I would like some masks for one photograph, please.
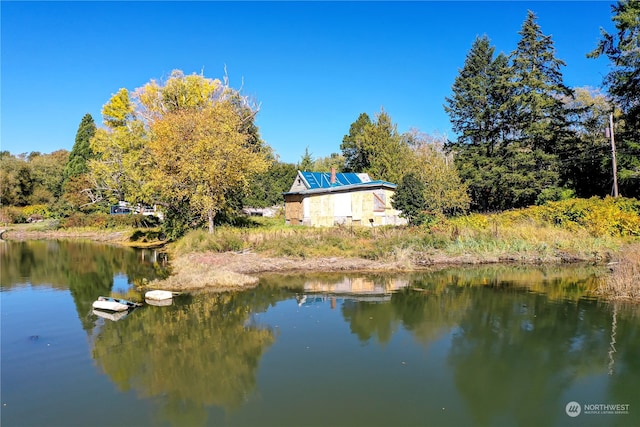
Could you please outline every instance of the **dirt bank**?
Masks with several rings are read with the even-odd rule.
[[[185,255],[171,260],[172,276],[165,280],[151,282],[148,287],[176,291],[202,290],[219,291],[250,288],[258,283],[258,276],[262,273],[327,272],[401,272],[439,269],[457,265],[470,265],[504,263],[535,264],[587,261],[569,257],[563,254],[543,259],[535,256],[485,257],[473,255],[449,256],[442,254],[416,254],[412,257],[401,260],[380,261],[357,258],[346,258],[338,257],[305,259],[281,257],[275,258],[251,252],[229,253],[204,252]]]

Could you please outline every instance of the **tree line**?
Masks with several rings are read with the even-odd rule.
[[[165,82],[152,81],[132,92],[122,88],[102,107],[103,126],[98,128],[89,113],[82,118],[72,151],[60,150],[50,154],[13,155],[1,152],[1,204],[18,206],[46,204],[62,216],[78,210],[104,209],[104,205],[122,200],[132,203],[160,203],[166,213],[165,227],[176,237],[191,227],[205,225],[212,231],[215,223],[229,219],[243,206],[263,207],[281,203],[298,170],[364,172],[374,178],[399,184],[395,204],[414,223],[425,213],[452,214],[512,209],[570,197],[606,196],[613,187],[611,146],[604,132],[613,117],[620,193],[628,197],[640,197],[640,30],[640,7],[637,2],[621,1],[612,6],[616,34],[602,32],[600,41],[589,57],[607,56],[613,68],[603,82],[606,92],[596,88],[568,88],[561,73],[565,63],[556,57],[552,37],[543,33],[535,14],[529,11],[519,33],[520,38],[513,52],[496,54],[488,36],[476,37],[444,103],[456,138],[425,134],[416,129],[401,134],[384,108],[372,117],[363,111],[350,126],[340,145],[340,152],[315,159],[307,148],[297,164],[283,162],[261,138],[254,120],[258,105],[222,80],[174,71]]]

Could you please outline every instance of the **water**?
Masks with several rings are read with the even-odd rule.
[[[594,268],[528,268],[486,267],[407,275],[318,275],[264,276],[258,289],[238,293],[181,295],[168,307],[144,306],[116,322],[96,316],[90,307],[95,297],[113,292],[135,295],[135,285],[164,273],[156,254],[87,243],[32,242],[1,245],[1,420],[3,426],[463,426],[561,426],[640,425],[640,317],[636,306],[607,304],[584,296],[597,285]],[[567,403],[578,402],[581,413],[575,417],[567,415]],[[613,409],[595,405],[619,405]]]

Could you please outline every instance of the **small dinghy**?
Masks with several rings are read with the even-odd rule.
[[[109,297],[100,296],[97,300],[93,302],[93,308],[96,309],[117,312],[125,311],[133,308],[141,306],[142,304],[137,303],[126,300]]]
[[[173,299],[174,293],[170,291],[160,290],[153,290],[145,293],[145,300],[160,301],[164,301]]]

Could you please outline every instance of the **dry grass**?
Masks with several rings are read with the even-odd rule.
[[[599,294],[611,299],[625,299],[640,300],[640,244],[636,243],[628,246],[621,252],[617,263],[612,264],[612,272],[603,282],[598,290]]]
[[[259,278],[235,272],[224,269],[221,265],[199,262],[196,256],[184,255],[172,261],[172,275],[166,279],[162,280],[154,280],[148,284],[148,289],[162,289],[174,291],[183,291],[187,290],[191,291],[204,289],[218,291],[238,290],[250,288],[256,286]]]

